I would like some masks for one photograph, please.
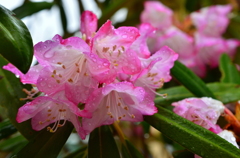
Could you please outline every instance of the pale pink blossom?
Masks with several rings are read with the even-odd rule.
[[[172,26],[173,27],[168,28],[165,32],[160,34],[157,32],[156,37],[152,38],[156,40],[155,42],[155,46],[154,50],[158,50],[162,47],[166,45],[167,46],[174,50],[175,52],[179,54],[179,58],[178,60],[188,67],[190,67],[194,65],[195,64],[193,59],[196,54],[195,48],[194,45],[194,39],[190,36],[185,33],[176,27]]]
[[[89,11],[84,11],[81,15],[81,25],[80,30],[83,36],[83,38],[86,38],[86,42],[90,44],[91,40],[94,36],[96,32],[97,28],[97,26],[98,22],[97,17],[93,12]]]
[[[82,119],[83,128],[84,128],[87,134],[97,127],[103,125],[107,125],[111,124],[115,121],[119,121],[121,120],[125,121],[138,122],[143,120],[143,115],[152,115],[157,112],[157,108],[154,106],[148,106],[144,104],[141,104],[144,98],[145,92],[143,88],[139,87],[135,87],[129,82],[120,82],[118,83],[110,84],[103,87],[95,90],[93,94],[85,106],[85,109],[93,113],[93,117],[91,119],[85,118]],[[152,102],[153,104],[153,99]]]
[[[78,117],[91,117],[91,114],[85,110],[81,110],[74,104],[68,100],[65,96],[64,91],[60,91],[56,93],[48,96],[40,96],[36,98],[36,99],[32,101],[27,103],[21,107],[19,109],[17,115],[17,122],[21,123],[22,122],[32,118],[31,123],[34,130],[38,131],[46,127],[51,132],[55,132],[58,128],[63,127],[67,120],[68,121],[72,122],[72,123],[76,129],[76,130],[83,139],[85,138],[85,134],[83,129],[82,128],[78,119]],[[53,125],[49,125],[53,123],[55,123]]]
[[[166,29],[172,25],[172,14],[173,14],[172,10],[167,7],[161,3],[157,1],[146,1],[144,4],[144,10],[141,14],[141,22],[144,23],[149,23],[154,27],[160,30],[162,30]]]
[[[107,21],[98,31],[93,39],[92,44],[92,52],[97,55],[101,58],[107,59],[110,63],[110,69],[108,73],[99,77],[99,81],[100,80],[105,83],[109,83],[113,82],[118,73],[134,74],[139,72],[141,68],[139,59],[138,58],[137,53],[133,50],[129,49],[133,42],[139,37],[139,33],[137,28],[133,27],[120,27],[116,29],[112,26],[111,21]]]
[[[27,84],[36,84],[37,82],[38,76],[39,78],[39,73],[42,69],[42,66],[41,65],[37,65],[30,68],[28,72],[25,74],[24,74],[20,71],[13,65],[10,63],[8,64],[4,66],[3,65],[3,69],[7,70],[13,73],[18,77],[19,77],[22,83]]]
[[[189,98],[176,102],[172,103],[173,106],[175,106],[173,110],[175,113],[187,119],[192,122],[205,128],[215,133],[217,133],[221,132],[221,128],[217,125],[216,126],[217,121],[220,116],[224,111],[224,106],[220,101],[210,98],[204,97],[202,98]]]
[[[77,37],[71,37],[67,39],[62,39],[60,35],[56,35],[51,41],[41,42],[35,45],[35,55],[40,64],[44,67],[41,71],[37,82],[37,86],[39,90],[45,93],[49,94],[53,93],[66,86],[69,92],[65,93],[72,98],[75,103],[78,102],[84,102],[88,98],[79,95],[75,91],[76,95],[72,96],[68,93],[73,93],[77,87],[83,90],[84,89],[89,88],[89,94],[92,93],[90,89],[97,88],[98,82],[94,76],[107,72],[109,69],[109,62],[105,59],[100,59],[97,55],[90,53],[90,49],[89,45],[85,43],[85,41]],[[91,70],[95,70],[93,75],[92,72]],[[73,98],[75,96],[75,100]]]
[[[195,36],[195,45],[197,53],[196,58],[196,60],[198,64],[201,63],[205,65],[206,66],[207,65],[213,68],[217,67],[219,62],[220,57],[223,53],[227,53],[228,55],[233,56],[236,50],[236,47],[240,45],[238,40],[234,40],[232,39],[226,40],[220,37],[210,37],[202,35],[203,34],[196,33]]]
[[[218,37],[222,35],[225,31],[229,23],[229,20],[228,15],[231,11],[232,8],[231,5],[214,5],[216,6],[205,7],[207,8],[202,8],[200,11],[191,13],[190,16],[199,33],[200,33],[207,36]]]
[[[139,36],[133,43],[131,47],[131,49],[132,49],[136,52],[137,52],[138,57],[141,58],[149,58],[151,55],[151,53],[149,49],[150,46],[148,46],[152,43],[147,44],[149,43],[147,42],[150,36],[154,34],[156,30],[156,28],[154,28],[151,24],[147,23],[142,23],[139,27],[140,38]]]

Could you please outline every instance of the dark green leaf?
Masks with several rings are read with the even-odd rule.
[[[171,70],[171,74],[181,83],[191,92],[197,97],[202,97],[207,96],[213,98],[215,98],[214,94],[207,88],[204,82],[189,69],[185,66],[179,62],[177,61],[176,61],[174,66]]]
[[[213,92],[217,99],[224,103],[225,104],[232,102],[238,101],[240,98],[240,86],[236,84],[228,83],[210,83],[205,85]],[[176,87],[160,90],[157,92],[163,94],[167,93],[169,95],[165,98],[161,97],[156,97],[155,102],[156,104],[163,105],[168,105],[172,103],[186,98],[193,97],[195,96],[184,87],[182,86],[178,86]]]
[[[18,145],[19,147],[21,143],[22,146],[23,144],[26,145],[27,141],[22,135],[18,135],[16,136],[15,136],[6,140],[2,141],[0,144],[0,150],[3,151],[10,151],[14,150]]]
[[[70,154],[63,158],[87,158],[87,146],[83,146],[85,147],[82,147],[79,149]]]
[[[9,136],[16,132],[18,130],[11,124],[10,119],[9,121],[8,119],[0,123],[0,140]]]
[[[13,12],[10,11],[0,5],[0,49],[0,54],[19,69],[21,71],[25,73],[27,72],[31,64],[33,55],[33,44],[31,36],[27,28],[23,22],[15,17]]]
[[[23,136],[29,140],[34,136],[37,132],[33,130],[30,121],[26,121],[22,123],[17,123],[16,120],[16,115],[19,107],[20,107],[27,102],[23,101],[20,101],[20,98],[25,98],[27,97],[26,93],[23,92],[22,89],[25,88],[29,90],[31,89],[31,85],[23,85],[15,75],[8,71],[2,69],[2,67],[8,63],[0,54],[0,75],[5,77],[1,80],[0,81],[0,106],[5,107],[7,110],[8,116],[13,125],[14,125]]]
[[[33,139],[22,149],[14,156],[16,156],[20,158],[32,157],[37,158],[50,158],[57,157],[57,156],[68,138],[71,133],[73,129],[73,125],[69,122],[65,122],[67,123],[62,127],[58,128],[56,132],[55,133],[51,133],[47,131],[47,128],[44,129]]]
[[[240,150],[228,142],[212,132],[181,117],[177,115],[171,111],[163,108],[164,107],[158,107],[159,112],[152,116],[144,116],[145,121],[161,132],[162,134],[168,137],[174,141],[178,143],[190,151],[196,154],[205,158],[239,158]]]
[[[45,9],[49,9],[55,4],[52,2],[35,2],[27,1],[25,2],[20,6],[14,9],[13,11],[16,15],[17,18],[21,19],[25,17],[33,14]]]
[[[233,63],[231,61],[230,57],[226,54],[222,54],[221,58],[220,59],[220,69],[222,74],[221,81],[222,82],[229,83],[233,83],[240,84],[240,75],[237,69]]]
[[[95,129],[90,135],[88,147],[88,158],[120,158],[119,152],[115,141],[113,137],[113,135],[109,127],[110,126],[102,126],[100,127]]]
[[[138,151],[139,150],[135,148],[129,141],[125,139],[126,145],[126,147],[123,143],[122,146],[122,150],[123,158],[143,158],[143,155]]]
[[[193,153],[188,151],[189,150],[180,150],[182,151],[177,151],[173,153],[173,157],[176,158],[193,158],[194,156],[194,154]]]

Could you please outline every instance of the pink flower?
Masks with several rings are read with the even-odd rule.
[[[208,36],[217,37],[221,36],[225,31],[228,25],[229,21],[228,17],[227,16],[230,12],[232,8],[231,5],[218,5],[214,6],[203,8],[198,12],[194,12],[190,15],[192,20],[194,24],[197,28],[199,33],[203,34]]]
[[[93,112],[93,116],[91,119],[85,118],[82,119],[83,128],[85,129],[87,134],[90,133],[93,129],[102,125],[107,125],[111,124],[115,121],[121,120],[135,122],[142,121],[143,119],[142,115],[151,115],[157,112],[157,108],[154,106],[149,107],[145,104],[140,103],[143,101],[145,93],[144,89],[140,87],[135,87],[129,82],[118,82],[120,83],[110,84],[103,87],[95,90],[93,94],[89,99],[84,108],[88,111]],[[153,104],[153,99],[152,102]]]
[[[7,70],[13,73],[19,77],[22,83],[27,84],[36,84],[37,82],[38,76],[39,78],[39,73],[42,69],[42,66],[41,65],[37,65],[30,68],[28,72],[25,74],[24,74],[20,71],[13,65],[10,63],[8,64],[4,66],[3,65],[3,69]]]
[[[81,94],[77,94],[76,87],[83,90],[84,89],[89,88],[89,94],[91,93],[91,89],[97,88],[98,84],[97,79],[93,76],[107,72],[109,69],[109,62],[105,59],[100,59],[97,55],[90,53],[90,49],[88,45],[81,39],[77,37],[71,37],[67,39],[62,39],[58,34],[51,41],[41,42],[35,45],[35,55],[38,60],[40,65],[44,67],[41,71],[37,82],[37,86],[40,91],[50,94],[55,92],[67,86],[67,90],[70,91],[65,93],[70,96],[72,100],[76,103],[80,102],[84,102],[88,98],[79,95]],[[76,95],[69,95],[70,92],[72,94],[73,90]],[[94,74],[90,73],[94,70]]]
[[[235,53],[236,47],[239,46],[239,41],[230,39],[231,40],[226,40],[222,38],[218,37],[211,37],[205,36],[201,34],[196,33],[195,36],[195,41],[197,54],[196,59],[198,63],[202,63],[201,62],[205,65],[208,65],[213,68],[218,66],[219,61],[221,54],[226,53],[230,55],[231,57]]]
[[[154,27],[160,30],[162,30],[166,29],[172,25],[172,10],[165,6],[161,3],[156,1],[148,1],[144,3],[144,10],[141,14],[141,22],[144,23],[149,23]]]
[[[154,34],[156,30],[153,26],[147,23],[144,23],[139,26],[140,37],[137,38],[133,43],[131,47],[131,49],[135,51],[136,52],[137,52],[138,57],[141,58],[149,58],[151,54],[151,51],[150,53],[149,48],[147,40],[148,40],[150,36]],[[149,44],[151,44],[150,42]]]
[[[80,30],[83,35],[84,39],[86,36],[86,42],[90,44],[91,40],[94,36],[96,32],[97,28],[97,22],[98,24],[97,16],[93,13],[90,11],[84,11],[81,15],[81,25]]]
[[[215,133],[217,133],[221,132],[221,128],[217,125],[216,126],[217,121],[220,116],[224,111],[224,106],[220,101],[210,98],[205,97],[201,98],[188,98],[181,101],[175,102],[171,104],[174,106],[175,106],[173,110],[175,113],[187,119],[192,122],[201,126]]]
[[[135,51],[129,49],[133,42],[139,37],[139,33],[137,29],[138,28],[130,27],[120,27],[116,29],[111,25],[111,21],[107,21],[98,31],[93,39],[92,44],[92,52],[96,54],[101,58],[107,59],[110,63],[110,68],[109,73],[99,77],[100,82],[110,83],[113,82],[118,73],[134,74],[139,72],[141,67],[140,66],[140,62]]]
[[[196,52],[194,46],[194,39],[188,35],[177,28],[173,26],[169,28],[163,33],[161,34],[156,33],[158,34],[153,38],[157,40],[155,42],[155,46],[154,50],[158,50],[162,47],[166,45],[167,46],[174,50],[175,52],[179,54],[179,58],[178,60],[180,61],[188,67],[190,67],[194,65],[194,61],[192,60],[196,54]]]
[[[58,128],[64,126],[65,122],[67,121],[71,121],[76,129],[76,130],[83,139],[85,138],[85,134],[82,128],[78,119],[78,117],[91,117],[91,114],[85,110],[81,111],[77,106],[68,100],[65,96],[64,91],[60,91],[56,93],[48,96],[40,96],[31,102],[26,103],[26,104],[19,108],[17,115],[17,122],[21,123],[22,122],[32,118],[31,122],[34,130],[39,131],[47,126],[49,127],[47,129],[51,132],[55,132]],[[52,122],[53,123],[55,124],[51,127],[49,126]]]

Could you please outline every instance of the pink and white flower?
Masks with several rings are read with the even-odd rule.
[[[221,114],[223,114],[225,106],[219,101],[211,98],[204,97],[202,98],[189,98],[176,102],[172,103],[173,106],[175,106],[173,110],[175,113],[187,119],[192,122],[205,128],[215,133],[218,133],[222,131],[220,127],[216,125],[217,121]]]
[[[74,104],[65,97],[64,91],[60,91],[56,93],[48,96],[40,96],[31,102],[26,103],[26,104],[19,108],[17,115],[17,122],[21,123],[22,122],[32,118],[31,122],[34,130],[38,131],[46,127],[50,132],[54,132],[60,127],[64,126],[67,120],[68,121],[72,122],[77,131],[80,136],[84,139],[86,135],[83,130],[78,119],[78,117],[91,117],[91,113],[90,113],[85,110],[81,110]],[[51,127],[49,125],[53,123],[55,124]]]
[[[228,15],[231,11],[232,8],[231,5],[214,5],[216,6],[212,6],[204,8],[203,8],[198,12],[194,12],[190,14],[190,16],[199,33],[200,33],[207,36],[216,37],[220,37],[225,31],[229,23],[229,20]]]
[[[144,4],[144,10],[141,14],[141,22],[144,23],[149,23],[154,27],[160,30],[162,30],[166,29],[172,25],[172,14],[173,14],[172,10],[165,6],[161,3],[158,1],[146,1]]]
[[[148,106],[145,104],[141,104],[145,96],[145,92],[143,88],[139,87],[135,87],[129,82],[118,82],[120,83],[110,84],[96,90],[85,106],[85,109],[88,111],[93,112],[93,116],[91,119],[85,118],[82,119],[82,123],[85,130],[88,135],[93,129],[102,125],[107,125],[111,124],[115,121],[123,120],[124,121],[138,122],[143,120],[143,115],[152,115],[157,112],[157,108],[154,106]],[[153,104],[153,99],[152,102]]]

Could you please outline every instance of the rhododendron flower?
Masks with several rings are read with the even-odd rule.
[[[175,102],[171,104],[174,106],[175,106],[173,110],[175,113],[189,120],[194,123],[199,125],[215,133],[217,133],[221,132],[221,128],[217,125],[216,124],[219,117],[224,111],[224,106],[220,101],[210,98],[204,97],[202,98],[188,98],[181,101]]]
[[[166,45],[167,46],[174,50],[175,52],[179,54],[179,59],[177,59],[187,66],[190,67],[194,65],[194,61],[192,60],[196,54],[196,52],[194,46],[194,39],[188,35],[177,28],[173,26],[172,26],[163,33],[161,34],[157,34],[158,32],[156,34],[154,38],[153,36],[153,41],[155,38],[155,48],[152,49],[154,50],[158,50],[162,47]]]
[[[240,44],[240,43],[238,40],[234,40],[232,39],[226,40],[222,38],[210,37],[202,35],[203,34],[196,33],[195,36],[195,45],[197,53],[194,60],[196,65],[195,66],[197,71],[196,71],[195,71],[198,75],[203,76],[205,75],[206,71],[206,67],[207,65],[213,68],[217,67],[219,62],[220,57],[223,53],[227,53],[229,56],[233,56],[236,50],[236,49]],[[202,70],[200,71],[197,70]]]
[[[63,87],[67,86],[70,94],[74,90],[76,86],[81,89],[89,88],[89,93],[91,93],[91,88],[97,88],[98,84],[97,80],[93,76],[101,74],[108,70],[109,64],[107,60],[99,58],[96,54],[90,54],[90,48],[85,42],[85,41],[77,37],[71,37],[67,39],[63,39],[57,34],[51,41],[41,42],[35,45],[35,55],[40,65],[43,65],[44,67],[40,73],[37,83],[37,86],[39,90],[48,94],[54,93]],[[75,95],[75,102],[84,102],[88,97],[77,97],[80,95]],[[91,72],[89,67],[95,70],[94,75]]]
[[[148,1],[144,3],[144,10],[141,14],[141,22],[144,23],[149,23],[154,27],[160,30],[163,30],[171,26],[172,24],[172,14],[173,14],[172,10],[165,6],[161,3],[157,1]]]
[[[78,119],[78,117],[91,117],[90,113],[86,111],[82,111],[74,104],[68,100],[65,96],[64,91],[60,91],[56,93],[48,96],[40,96],[31,102],[26,103],[26,104],[19,108],[17,115],[17,122],[22,122],[32,118],[31,122],[34,130],[38,131],[48,126],[47,128],[50,132],[55,132],[58,128],[64,126],[65,122],[67,121],[71,121],[76,129],[76,130],[83,139],[85,138],[85,134],[82,128]],[[50,126],[49,125],[54,122],[54,125]]]
[[[83,38],[86,38],[86,42],[90,44],[91,40],[95,35],[97,28],[97,22],[98,24],[97,16],[93,13],[90,11],[84,11],[81,15],[81,25],[80,30],[83,36]]]
[[[109,73],[104,76],[100,76],[99,80],[102,80],[102,82],[109,83],[113,82],[118,73],[134,74],[139,72],[141,67],[140,66],[140,62],[135,51],[129,49],[133,42],[139,37],[139,33],[136,27],[120,27],[116,29],[111,25],[111,21],[107,21],[98,31],[93,39],[92,44],[92,49],[93,53],[97,54],[100,58],[104,58],[108,60],[110,63],[110,69]]]
[[[202,34],[207,36],[218,37],[222,35],[225,31],[228,25],[229,21],[229,19],[227,15],[229,14],[232,8],[231,5],[214,5],[216,6],[212,6],[204,8],[203,8],[198,12],[194,12],[190,14],[190,16],[194,24],[197,28],[198,32]]]
[[[39,73],[42,69],[42,66],[41,65],[37,65],[30,68],[28,72],[25,74],[24,74],[13,65],[10,63],[8,64],[4,66],[3,65],[3,69],[10,71],[20,78],[21,82],[25,84],[36,84],[37,82],[38,76],[39,78]]]
[[[88,111],[93,112],[93,116],[91,119],[85,118],[82,119],[83,128],[85,129],[87,134],[91,132],[93,129],[102,125],[107,125],[111,124],[115,121],[121,120],[134,122],[143,121],[143,115],[152,115],[157,112],[157,108],[154,106],[149,106],[145,104],[141,104],[145,96],[145,92],[143,88],[139,87],[135,87],[129,82],[118,82],[120,83],[111,84],[104,86],[106,87],[100,88],[95,90],[92,96],[84,107]],[[153,104],[153,99],[152,102]]]

